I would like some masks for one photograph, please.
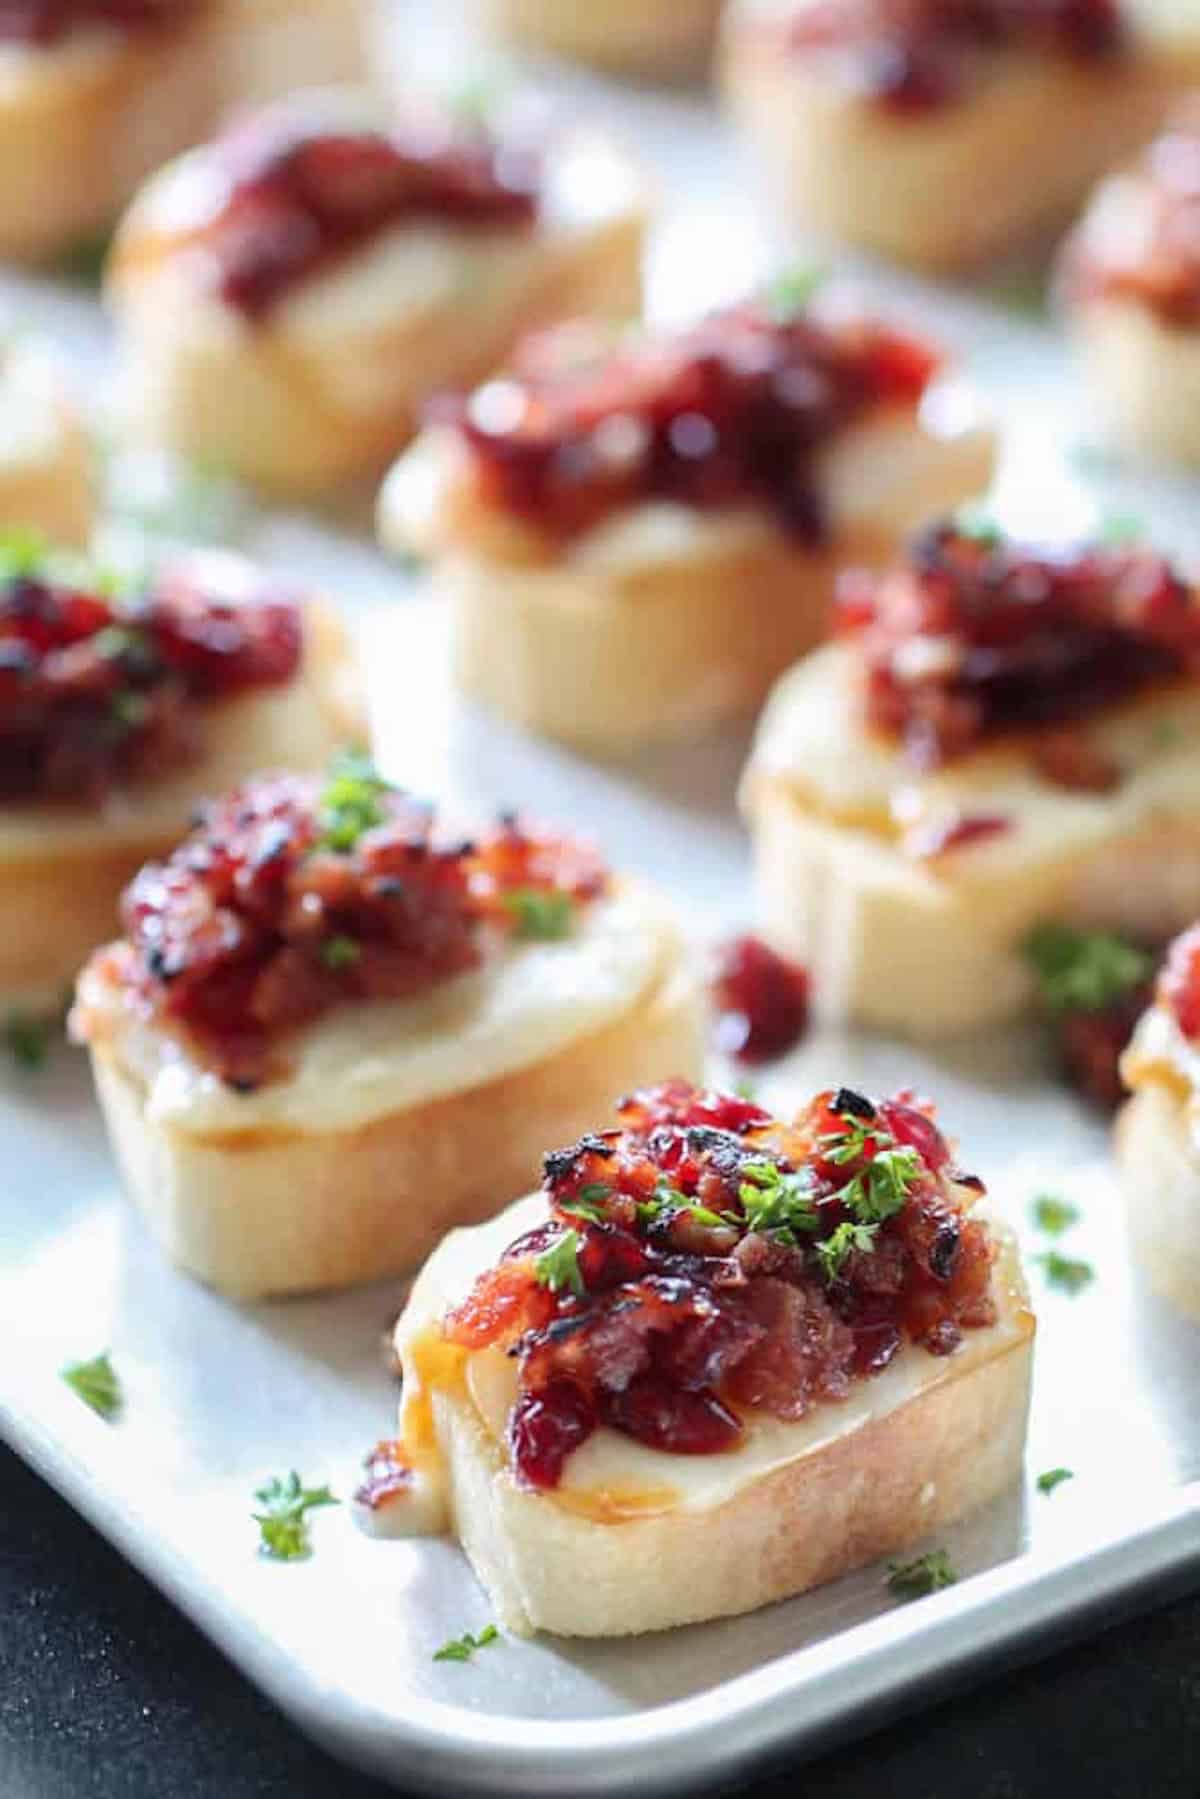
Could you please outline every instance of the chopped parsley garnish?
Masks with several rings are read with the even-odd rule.
[[[810,1171],[788,1172],[773,1162],[765,1160],[743,1164],[738,1194],[748,1228],[752,1231],[773,1236],[786,1244],[795,1245],[801,1235],[811,1235],[819,1229],[819,1223],[813,1197],[813,1177]]]
[[[1057,1237],[1062,1234],[1078,1221],[1080,1214],[1076,1206],[1052,1194],[1038,1194],[1033,1201],[1032,1210],[1035,1226],[1046,1234]]]
[[[1052,1010],[1099,1010],[1123,998],[1133,989],[1150,978],[1154,966],[1152,958],[1138,946],[1106,932],[1081,932],[1060,924],[1046,924],[1038,927],[1026,941],[1025,953],[1038,978],[1042,1001]]]
[[[431,1658],[436,1662],[469,1662],[476,1651],[500,1641],[500,1634],[495,1624],[489,1624],[476,1634],[465,1632],[460,1638],[448,1640]]]
[[[956,1583],[958,1578],[945,1549],[938,1549],[905,1563],[889,1562],[887,1580],[888,1588],[899,1598],[908,1600],[926,1596]]]
[[[312,1552],[307,1515],[314,1510],[339,1504],[327,1485],[316,1488],[305,1487],[297,1473],[293,1470],[284,1480],[276,1476],[255,1491],[255,1497],[265,1509],[252,1515],[260,1530],[260,1553],[271,1559],[289,1561],[306,1559]]]
[[[71,1363],[62,1369],[61,1377],[79,1398],[94,1412],[105,1420],[112,1420],[121,1409],[123,1402],[121,1383],[112,1365],[109,1353],[105,1352],[89,1361]]]
[[[38,574],[48,557],[48,546],[40,533],[27,528],[13,527],[0,531],[0,581],[9,581]]]
[[[125,729],[135,729],[144,723],[150,709],[150,702],[146,695],[131,689],[117,691],[112,697],[109,710],[114,721]]]
[[[1099,535],[1101,542],[1110,547],[1119,548],[1141,541],[1146,535],[1145,521],[1134,515],[1117,513],[1106,516],[1100,526]]]
[[[862,1222],[870,1224],[881,1222],[903,1209],[912,1186],[921,1173],[921,1161],[917,1151],[909,1146],[894,1146],[880,1151],[860,1169],[835,1197]]]
[[[391,791],[390,784],[381,777],[368,756],[356,751],[347,751],[338,756],[331,765],[328,778],[319,800],[319,814],[322,832],[318,847],[346,854],[354,849],[362,835],[386,821],[387,814],[381,797]]]
[[[1085,1261],[1065,1257],[1055,1249],[1041,1254],[1036,1259],[1044,1269],[1048,1283],[1053,1287],[1072,1296],[1076,1295],[1094,1280],[1094,1269]]]
[[[961,507],[954,517],[954,526],[959,535],[986,548],[998,548],[1004,542],[1004,534],[992,515],[979,505],[971,504]]]
[[[808,306],[827,278],[824,270],[807,266],[800,266],[783,272],[772,281],[766,293],[766,309],[774,322],[785,325],[797,319]]]
[[[755,1103],[757,1096],[757,1084],[751,1079],[744,1077],[735,1082],[733,1092],[740,1098],[749,1103]]]
[[[573,1198],[559,1202],[559,1209],[568,1214],[595,1223],[603,1222],[605,1215],[604,1202],[612,1196],[612,1189],[604,1183],[586,1183]]]
[[[565,938],[570,932],[575,909],[572,896],[558,889],[545,890],[528,887],[511,890],[503,896],[503,902],[513,921],[513,934],[520,941],[556,941]]]
[[[1061,1484],[1074,1478],[1073,1471],[1064,1467],[1060,1467],[1042,1473],[1037,1477],[1036,1484],[1037,1489],[1040,1493],[1049,1495]]]
[[[31,1073],[40,1070],[47,1061],[54,1026],[52,1021],[20,1011],[12,1011],[4,1020],[0,1031],[5,1049],[20,1068]]]
[[[568,1289],[578,1298],[584,1295],[586,1288],[578,1262],[578,1255],[581,1239],[575,1230],[569,1229],[537,1256],[534,1266],[535,1278],[539,1285],[547,1287],[555,1294]]]
[[[866,1224],[846,1221],[836,1227],[829,1237],[815,1244],[814,1249],[827,1279],[831,1281],[837,1277],[850,1254],[855,1251],[870,1252],[873,1248],[878,1229],[878,1224]]]
[[[349,936],[338,934],[330,937],[323,942],[320,949],[320,958],[326,968],[335,972],[351,967],[361,958],[361,947],[357,940]]]

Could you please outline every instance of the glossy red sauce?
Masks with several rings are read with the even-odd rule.
[[[873,100],[901,114],[922,115],[965,100],[979,77],[983,58],[1001,50],[1062,56],[1087,64],[1105,62],[1119,53],[1126,37],[1120,0],[817,0],[798,9],[782,26],[787,48],[794,54],[836,49],[852,56],[854,83]]]
[[[390,226],[411,221],[449,222],[460,231],[521,231],[532,227],[538,212],[539,156],[478,132],[453,131],[445,124],[389,130],[319,128],[282,111],[268,114],[229,139],[217,151],[228,181],[227,201],[203,237],[214,282],[223,300],[251,319],[260,319],[298,284],[348,256]]]
[[[1200,1040],[1200,924],[1181,934],[1170,946],[1158,987],[1158,998],[1174,1015],[1184,1036],[1191,1040]]]
[[[719,313],[674,336],[615,339],[580,324],[528,339],[509,373],[464,399],[435,401],[430,416],[455,427],[469,450],[482,501],[562,537],[580,534],[620,508],[658,499],[709,511],[750,503],[765,506],[785,529],[806,542],[821,540],[826,528],[816,456],[832,436],[879,406],[917,404],[940,365],[938,351],[875,322],[823,323],[807,312],[776,317],[767,303],[747,303]]]
[[[1194,591],[1160,554],[1140,548],[1089,546],[1055,552],[961,532],[939,524],[915,539],[902,566],[878,578],[855,573],[842,580],[836,626],[857,648],[864,673],[866,714],[870,726],[901,741],[916,766],[936,766],[1007,735],[1078,724],[1156,684],[1200,674],[1200,611]]]
[[[97,803],[113,785],[150,779],[194,757],[202,746],[204,705],[249,689],[286,684],[297,673],[303,649],[303,615],[294,600],[271,596],[235,603],[207,590],[184,568],[162,575],[144,591],[117,598],[43,572],[15,574],[0,582],[0,803]]]
[[[994,1250],[985,1226],[963,1212],[963,1185],[982,1191],[980,1183],[951,1169],[949,1148],[928,1111],[909,1094],[877,1106],[853,1092],[822,1093],[792,1121],[779,1121],[749,1102],[675,1082],[634,1094],[620,1108],[620,1125],[546,1158],[549,1222],[516,1242],[443,1322],[447,1337],[470,1350],[502,1345],[519,1363],[519,1393],[507,1430],[510,1455],[521,1483],[542,1490],[559,1484],[567,1458],[601,1424],[670,1454],[712,1454],[736,1447],[754,1410],[795,1421],[887,1366],[907,1341],[936,1356],[954,1353],[963,1333],[995,1322],[991,1275]],[[898,1199],[879,1207],[870,1167],[881,1154],[905,1167]],[[784,1215],[751,1203],[778,1176],[791,1176],[801,1212]],[[576,1281],[547,1285],[546,1254],[561,1268],[566,1232],[574,1232]],[[839,1231],[874,1207],[876,1218],[839,1258],[831,1255]]]
[[[723,944],[719,950],[711,989],[715,1021],[715,1041],[719,1050],[749,1064],[765,1062],[785,1054],[801,1039],[808,1025],[810,981],[805,970],[781,957],[759,938],[742,935]]]
[[[570,839],[533,835],[508,816],[474,844],[445,834],[429,806],[383,783],[361,758],[352,758],[328,780],[296,775],[265,776],[207,807],[196,829],[165,863],[147,864],[122,897],[125,942],[109,953],[108,971],[161,1026],[180,1031],[228,1084],[246,1091],[286,1072],[286,1034],[340,1006],[375,999],[406,999],[482,962],[491,936],[565,936],[575,908],[605,891],[608,876],[594,852]]]
[[[195,11],[200,0],[0,0],[0,41],[45,47],[53,45],[77,30],[92,27],[106,27],[130,33],[166,26]]]

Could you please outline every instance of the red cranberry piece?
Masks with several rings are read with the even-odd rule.
[[[854,1372],[858,1375],[870,1375],[882,1371],[892,1360],[901,1346],[902,1336],[898,1325],[890,1319],[855,1325],[854,1330]]]
[[[645,1273],[650,1264],[650,1259],[640,1242],[626,1232],[601,1227],[587,1229],[577,1257],[580,1272],[589,1293],[602,1292],[638,1278]]]
[[[746,935],[734,939],[721,948],[712,993],[717,1014],[716,1041],[719,1050],[749,1064],[768,1061],[789,1051],[802,1036],[808,1024],[809,978],[804,970],[782,958],[757,937]]]
[[[510,1418],[508,1429],[509,1448],[519,1481],[530,1488],[551,1489],[559,1484],[567,1458],[593,1433],[597,1423],[595,1411],[584,1393],[570,1381],[555,1380],[539,1391],[527,1391],[520,1396]]]
[[[677,1454],[698,1455],[718,1453],[733,1446],[741,1436],[741,1424],[711,1391],[678,1389],[650,1374],[632,1381],[623,1392],[606,1395],[605,1414],[608,1423],[650,1447]]]
[[[898,1143],[915,1149],[932,1172],[938,1173],[948,1165],[950,1158],[949,1148],[941,1132],[928,1116],[917,1108],[902,1101],[892,1100],[880,1106],[879,1115],[882,1122]]]
[[[1200,926],[1195,926],[1176,939],[1169,951],[1159,990],[1164,1003],[1172,1010],[1185,1037],[1192,1039],[1200,1038]]]

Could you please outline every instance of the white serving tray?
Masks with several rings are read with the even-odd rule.
[[[503,1642],[464,1666],[431,1660],[442,1641],[487,1622],[487,1603],[449,1543],[376,1543],[358,1534],[347,1507],[315,1515],[311,1561],[277,1566],[257,1557],[253,1488],[292,1467],[348,1499],[367,1449],[392,1428],[396,1395],[379,1343],[400,1302],[395,1285],[289,1304],[230,1306],[164,1266],[120,1196],[81,1064],[66,1051],[41,1076],[0,1075],[0,1133],[7,1168],[0,1210],[0,1432],[310,1732],[343,1757],[405,1785],[444,1792],[569,1796],[663,1790],[722,1779],[773,1751],[812,1749],[1052,1635],[1059,1636],[1200,1570],[1200,1331],[1146,1296],[1127,1262],[1101,1127],[1052,1082],[1036,1032],[1015,1032],[931,1057],[888,1043],[814,1037],[759,1084],[764,1100],[783,1104],[840,1081],[878,1091],[912,1083],[939,1096],[943,1117],[1035,1254],[1028,1201],[1047,1187],[1077,1201],[1084,1219],[1067,1243],[1096,1266],[1096,1283],[1074,1300],[1034,1284],[1040,1322],[1027,1486],[941,1538],[963,1578],[960,1585],[911,1607],[896,1607],[877,1567],[747,1618],[616,1644]],[[619,767],[594,766],[462,710],[448,690],[443,619],[363,538],[319,520],[281,513],[240,518],[239,538],[280,569],[315,577],[353,603],[366,647],[387,771],[472,813],[512,802],[592,828],[617,864],[652,875],[677,897],[699,939],[747,923],[749,862],[731,798],[747,738],[736,732]],[[873,285],[960,344],[999,411],[1017,422],[998,492],[1003,517],[1027,528],[1068,532],[1105,508],[1137,509],[1168,542],[1200,549],[1190,490],[1074,454],[1091,436],[1064,362],[1045,327],[1018,322],[972,297],[873,272]],[[651,294],[656,313],[676,316],[737,292],[771,265],[770,238],[743,200],[735,158],[706,101],[627,94],[575,77],[553,84],[562,105],[597,108],[633,137],[676,197],[653,251]],[[103,368],[106,338],[94,298],[30,279],[0,281],[0,297],[60,333],[83,368]],[[60,1381],[61,1366],[110,1348],[128,1395],[119,1424],[100,1423]],[[449,27],[436,1],[408,12],[404,52],[437,55]],[[1032,1487],[1037,1472],[1065,1464],[1076,1476],[1048,1499]]]

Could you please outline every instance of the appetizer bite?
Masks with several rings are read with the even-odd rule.
[[[623,1071],[698,1067],[703,1039],[696,988],[674,926],[654,894],[612,874],[589,846],[506,817],[471,842],[448,830],[429,806],[386,784],[362,757],[349,758],[321,777],[265,775],[211,805],[169,861],[144,868],[123,897],[124,939],[95,955],[80,980],[73,1029],[91,1048],[97,1087],[126,1185],[172,1260],[229,1295],[259,1296],[335,1287],[394,1274],[417,1263],[449,1226],[484,1218],[519,1193],[540,1147],[601,1113]]]
[[[776,171],[787,202],[803,224],[912,263],[937,268],[965,265],[1003,250],[1063,218],[1096,177],[1151,134],[1171,96],[1200,71],[1200,26],[1158,0],[946,0],[744,0],[733,11],[727,32],[726,79],[736,115]]]
[[[745,1101],[675,1081],[636,1093],[621,1104],[618,1123],[546,1158],[543,1189],[482,1228],[450,1235],[422,1270],[395,1334],[404,1376],[399,1441],[386,1449],[395,1474],[372,1513],[380,1531],[454,1531],[506,1629],[583,1636],[625,1635],[744,1612],[833,1579],[971,1511],[1015,1481],[1022,1463],[1034,1327],[1014,1241],[974,1209],[983,1183],[958,1169],[928,1106],[906,1093],[878,1106],[852,1090],[822,1093],[789,1121]]]
[[[16,334],[0,345],[0,537],[10,532],[36,532],[56,542],[77,547],[87,540],[94,520],[93,448],[75,398],[60,362],[49,348],[34,337]]]
[[[25,533],[0,542],[0,1004],[53,1013],[88,953],[112,934],[120,890],[148,856],[163,853],[184,831],[197,802],[211,787],[235,781],[269,757],[317,767],[360,726],[353,665],[338,623],[323,607],[297,598],[234,558],[215,554],[182,557],[152,578],[118,588],[99,571],[56,557]]]
[[[1089,386],[1109,418],[1115,436],[1131,449],[1165,460],[1200,464],[1200,149],[1200,99],[1193,100],[1136,165],[1103,181],[1064,255],[1060,286]]]
[[[226,106],[276,96],[297,82],[357,75],[361,61],[361,17],[357,0],[260,0],[22,0],[0,7],[0,46],[5,76],[0,102],[0,256],[44,261],[101,236],[150,171],[213,128]]]
[[[943,379],[940,349],[853,309],[845,296],[822,292],[810,304],[811,278],[787,278],[764,297],[729,308],[675,334],[621,333],[578,322],[525,340],[508,372],[468,395],[432,405],[426,433],[391,473],[380,506],[384,540],[431,555],[453,606],[458,679],[466,692],[527,728],[597,751],[617,751],[704,727],[757,706],[774,678],[823,632],[839,563],[886,561],[901,535],[926,515],[978,492],[991,476],[993,440],[963,386]]]
[[[674,79],[698,73],[708,63],[723,0],[590,0],[590,4],[563,4],[563,0],[481,0],[484,16],[494,33],[523,48],[582,60],[614,72],[652,78]]]
[[[279,493],[310,494],[382,466],[412,434],[421,402],[438,386],[475,381],[506,355],[520,330],[572,310],[625,311],[638,304],[644,209],[640,178],[603,137],[581,130],[535,140],[415,104],[399,120],[365,97],[324,92],[295,97],[163,169],[138,197],[117,234],[106,287],[122,339],[130,425],[136,433]]]
[[[773,945],[808,967],[815,1013],[921,1037],[994,1024],[1026,1009],[1037,987],[1036,932],[1048,926],[1126,933],[1136,942],[1161,943],[1200,909],[1200,606],[1195,589],[1160,555],[1141,547],[1094,545],[1049,551],[1007,541],[990,526],[947,523],[923,530],[901,565],[882,577],[847,573],[841,585],[835,639],[787,675],[768,706],[745,779],[742,798],[755,841],[761,916]]]
[[[1200,1317],[1200,926],[1192,926],[1172,944],[1151,1003],[1136,1030],[1122,1062],[1122,1072],[1132,1095],[1116,1121],[1116,1146],[1131,1242],[1154,1288],[1194,1317]]]

